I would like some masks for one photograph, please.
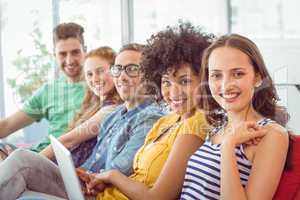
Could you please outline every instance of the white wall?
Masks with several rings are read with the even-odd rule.
[[[267,66],[276,84],[277,83],[296,83],[300,84],[300,46],[300,39],[257,39],[255,41],[262,53],[265,60]],[[282,100],[282,104],[287,106],[288,110],[291,115],[291,119],[289,125],[294,131],[300,134],[300,92],[294,87],[279,87],[278,89],[280,97]]]

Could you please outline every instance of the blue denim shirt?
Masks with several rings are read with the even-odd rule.
[[[106,170],[117,169],[126,175],[130,175],[133,171],[132,166],[134,157],[137,151],[142,145],[144,142],[145,137],[157,120],[165,114],[157,103],[148,101],[128,111],[127,110],[124,104],[117,107],[112,113],[108,114],[101,125],[99,134],[97,139],[97,143],[91,155],[82,166],[84,168],[93,172],[108,171]]]

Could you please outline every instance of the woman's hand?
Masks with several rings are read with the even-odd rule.
[[[99,174],[90,174],[90,180],[87,185],[87,189],[91,190],[94,189],[100,190],[100,189],[104,190],[106,186],[111,184],[111,180],[114,174],[119,172],[116,170],[111,170],[106,172]]]
[[[76,171],[79,178],[83,184],[82,185],[82,191],[85,193],[83,194],[95,196],[96,195],[100,192],[101,192],[105,189],[106,185],[107,184],[101,183],[103,182],[98,181],[98,184],[94,185],[94,187],[93,188],[89,187],[88,186],[93,179],[94,181],[94,177],[98,175],[99,174],[93,173],[92,173],[82,168],[77,168]]]
[[[83,168],[78,168],[77,167],[76,172],[80,180],[85,183],[89,181],[89,173]]]
[[[7,157],[16,149],[11,146],[7,144],[0,142],[0,160],[3,160],[7,158]]]
[[[256,122],[245,122],[233,130],[227,132],[229,133],[225,135],[224,143],[230,143],[235,146],[241,144],[247,144],[249,145],[254,144],[254,145],[258,144],[261,138],[266,134],[266,130],[262,127],[257,125]]]

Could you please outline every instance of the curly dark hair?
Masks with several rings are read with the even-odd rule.
[[[212,39],[214,39],[214,35],[204,33],[200,27],[195,27],[189,22],[179,22],[175,27],[167,26],[166,29],[161,31],[156,34],[152,35],[150,39],[147,40],[147,43],[144,49],[141,64],[143,68],[145,73],[145,77],[147,80],[155,83],[156,87],[160,87],[161,83],[161,77],[167,70],[172,69],[176,70],[183,64],[187,64],[191,65],[193,71],[197,74],[199,73],[201,65],[201,61],[202,55],[204,51],[211,43]]]

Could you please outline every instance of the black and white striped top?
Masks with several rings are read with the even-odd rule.
[[[207,137],[203,145],[190,157],[186,171],[185,177],[180,199],[185,200],[220,199],[220,163],[221,157],[220,152],[221,144],[213,144]],[[240,145],[235,148],[235,152],[237,159],[238,168],[240,173],[240,179],[243,186],[245,187],[247,183],[250,173],[252,165],[251,163],[247,158],[244,152],[243,145]],[[261,126],[266,125],[273,120],[267,119],[262,119],[257,123]],[[219,127],[212,132],[217,132],[221,129]]]

